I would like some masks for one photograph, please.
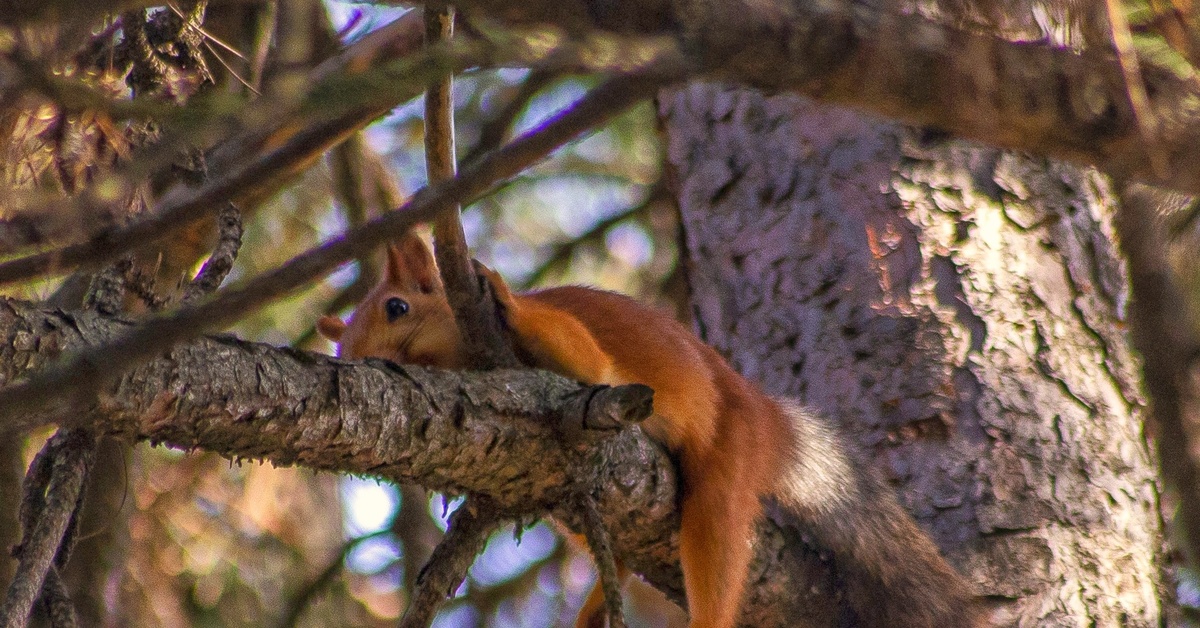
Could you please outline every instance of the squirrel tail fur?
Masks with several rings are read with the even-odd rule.
[[[776,398],[777,404],[792,426],[795,447],[772,494],[784,512],[796,518],[816,539],[820,546],[833,554],[839,585],[856,617],[853,625],[878,627],[891,626],[908,628],[971,627],[983,625],[971,588],[941,557],[936,546],[901,507],[890,487],[864,465],[857,464],[837,431],[822,418],[793,400]]]

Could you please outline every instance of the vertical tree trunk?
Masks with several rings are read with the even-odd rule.
[[[1142,437],[1142,401],[1122,319],[1127,292],[1125,273],[1112,239],[1113,198],[1106,179],[1090,171],[955,142],[923,143],[906,129],[788,95],[774,96],[713,85],[695,85],[661,95],[670,162],[680,202],[694,317],[702,335],[747,375],[773,392],[796,396],[840,421],[896,487],[901,500],[990,603],[996,625],[1156,626],[1159,622],[1161,535],[1154,470]]]

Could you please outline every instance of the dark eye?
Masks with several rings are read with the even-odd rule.
[[[387,300],[385,304],[385,310],[388,321],[393,322],[400,317],[408,313],[409,309],[409,304],[405,301],[397,297],[392,297]]]

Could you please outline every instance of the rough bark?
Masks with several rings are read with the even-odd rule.
[[[1112,240],[1113,198],[1107,180],[1094,172],[962,143],[923,143],[907,130],[793,96],[774,96],[714,85],[694,85],[662,96],[671,165],[680,199],[695,318],[703,336],[749,377],[838,418],[899,491],[900,499],[988,600],[997,625],[1159,625],[1161,535],[1154,470],[1141,433],[1142,401],[1123,323],[1127,277]]]
[[[1200,124],[1194,105],[1200,86],[1142,58],[1143,81],[1148,105],[1136,113],[1130,102],[1129,85],[1117,58],[1103,45],[1081,52],[1043,41],[1007,41],[990,31],[958,29],[884,1],[814,2],[807,0],[536,0],[516,3],[505,0],[463,0],[456,4],[465,12],[481,12],[508,23],[549,23],[576,33],[598,28],[674,37],[696,63],[698,72],[764,89],[792,91],[917,124],[931,124],[971,139],[1095,165],[1115,176],[1132,177],[1191,192],[1200,191],[1200,177],[1194,167]]]
[[[325,356],[245,342],[228,337],[210,337],[177,347],[133,370],[103,390],[98,403],[79,412],[100,429],[126,439],[165,444],[178,449],[212,451],[234,459],[266,459],[274,464],[367,475],[453,493],[479,493],[520,515],[549,514],[571,526],[579,523],[570,495],[575,480],[606,488],[594,496],[617,553],[629,567],[677,601],[683,601],[677,558],[677,486],[674,466],[665,451],[634,428],[609,436],[593,431],[579,441],[563,442],[561,432],[583,418],[588,426],[623,406],[616,391],[628,388],[584,387],[548,373],[523,370],[476,373],[440,371],[378,362],[348,363]],[[826,560],[804,542],[801,532],[765,522],[760,527],[753,571],[757,584],[752,598],[754,618],[766,626],[827,626],[838,613],[832,573]],[[109,339],[128,325],[89,314],[70,314],[6,299],[0,302],[0,386],[39,368],[55,355]]]

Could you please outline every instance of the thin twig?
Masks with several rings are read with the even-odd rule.
[[[376,154],[366,146],[360,134],[355,134],[330,151],[329,161],[333,176],[333,191],[336,204],[342,208],[349,227],[356,227],[366,222],[368,215],[378,215],[399,205],[401,196],[397,185]],[[357,259],[359,272],[353,283],[343,289],[325,304],[321,311],[326,315],[336,315],[347,307],[360,301],[377,282],[379,274],[369,255]],[[317,337],[316,325],[311,325],[292,342],[292,346],[305,347]],[[372,194],[370,206],[367,197],[368,179]]]
[[[69,388],[81,395],[92,394],[104,382],[172,344],[233,323],[256,308],[300,288],[348,260],[361,255],[408,231],[414,224],[431,219],[448,203],[470,201],[487,191],[495,183],[512,176],[547,156],[552,151],[655,92],[659,81],[640,75],[611,79],[542,126],[463,169],[457,177],[418,192],[401,210],[386,214],[323,245],[299,255],[280,268],[219,292],[214,298],[169,314],[151,317],[112,342],[80,352],[61,364],[22,383],[0,389],[0,433],[10,433],[37,425],[46,420],[40,408]]]
[[[319,592],[331,583],[336,575],[342,571],[346,558],[352,550],[364,541],[385,535],[389,532],[385,530],[356,537],[343,543],[337,555],[329,561],[325,568],[302,589],[288,605],[288,612],[280,623],[278,628],[293,628],[298,625],[300,619],[305,611]]]
[[[488,506],[486,500],[476,498],[465,501],[452,515],[446,535],[435,549],[418,576],[414,595],[399,624],[400,628],[427,628],[437,610],[448,596],[452,596],[459,586],[475,557],[485,546],[488,536],[504,522],[503,514]]]
[[[240,212],[235,204],[226,202],[218,217],[218,241],[212,253],[192,282],[188,284],[183,297],[184,302],[191,302],[215,291],[220,285],[233,267],[238,255],[242,241],[243,229]]]
[[[523,287],[532,287],[542,282],[550,272],[566,263],[580,246],[600,240],[609,229],[621,222],[648,214],[651,208],[669,198],[669,192],[661,177],[651,188],[645,199],[636,205],[596,222],[592,227],[577,237],[556,245],[548,256],[523,282]]]
[[[625,624],[622,612],[621,583],[611,546],[611,540],[591,496],[581,491],[577,497],[577,506],[581,515],[585,534],[588,544],[592,551],[598,569],[600,582],[604,596],[609,628],[624,628]]]
[[[336,205],[342,209],[347,219],[348,226],[355,227],[366,221],[368,214],[367,200],[364,191],[364,151],[366,150],[361,133],[356,133],[330,151],[328,158],[333,177],[333,194]],[[396,205],[392,205],[381,210],[390,209]]]
[[[402,483],[397,485],[401,498],[401,503],[389,526],[389,530],[399,541],[402,547],[402,571],[405,600],[412,598],[420,571],[431,555],[436,546],[444,536],[444,531],[435,524],[428,508],[429,501],[427,491],[418,484]]]
[[[198,23],[192,26],[196,31],[206,39],[216,44],[222,48],[233,54],[238,58],[244,61],[247,57],[234,47],[209,32],[203,28],[202,24]],[[168,2],[165,4],[179,17],[186,21],[190,18],[174,3]]]

